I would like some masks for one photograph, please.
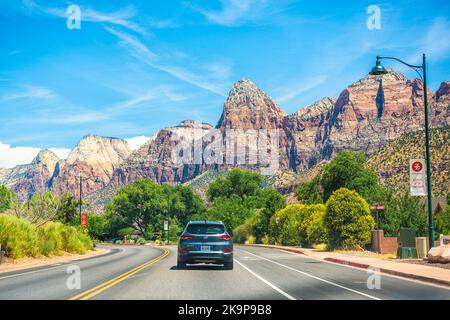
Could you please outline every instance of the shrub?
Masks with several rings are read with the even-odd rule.
[[[136,244],[140,245],[144,245],[148,242],[143,238],[141,237],[137,239]]]
[[[5,250],[6,255],[14,259],[30,256],[31,257],[37,256],[40,252],[40,247],[36,228],[29,222],[10,215],[0,215],[0,243],[2,246],[2,250]]]
[[[362,247],[370,242],[371,232],[374,228],[375,223],[370,211],[369,206],[365,200],[356,192],[345,188],[341,188],[332,193],[326,204],[326,211],[324,219],[325,225],[328,230],[328,245],[330,249],[341,248],[349,248]]]
[[[303,206],[299,204],[292,204],[280,210],[273,215],[270,221],[270,227],[269,232],[270,242],[274,244],[281,245],[300,245],[299,224],[300,218],[299,214]]]
[[[301,208],[300,213],[299,229],[300,239],[301,244],[305,246],[311,246],[315,244],[323,243],[327,243],[327,230],[324,224],[324,220],[326,209],[325,205],[321,204],[315,205],[306,205]]]
[[[251,225],[247,223],[245,223],[235,228],[233,232],[233,241],[236,243],[245,243],[249,236],[251,236]]]
[[[38,229],[38,235],[40,243],[40,251],[43,255],[47,256],[52,255],[60,255],[64,247],[63,240],[61,232],[62,224],[50,222],[45,225],[39,228]]]

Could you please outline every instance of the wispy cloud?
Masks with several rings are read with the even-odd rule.
[[[20,91],[18,91],[2,95],[0,98],[0,101],[4,102],[13,100],[22,99],[52,99],[57,97],[57,94],[50,89],[45,87],[30,85],[22,85]]]
[[[255,19],[262,11],[267,5],[267,1],[263,0],[262,1],[254,0],[221,0],[222,8],[221,10],[217,11],[200,10],[200,13],[206,17],[210,22],[221,25],[226,26],[235,26],[240,25],[250,20]]]
[[[327,76],[323,75],[319,75],[306,80],[302,82],[288,88],[284,88],[283,91],[284,93],[277,97],[275,100],[280,103],[283,103],[288,101],[299,96],[299,95],[308,91],[314,88],[323,83],[327,80]]]
[[[147,35],[152,34],[138,23],[131,20],[137,16],[137,12],[134,6],[131,5],[116,11],[110,12],[101,12],[88,7],[81,7],[81,17],[82,21],[95,22],[100,22],[120,26],[140,34]],[[61,8],[43,6],[32,0],[24,0],[23,2],[24,6],[30,10],[36,10],[42,13],[57,17],[66,19],[68,15],[65,7]]]
[[[215,84],[199,75],[184,68],[160,63],[161,58],[154,53],[143,43],[136,37],[125,32],[119,31],[110,27],[105,27],[105,30],[119,38],[120,44],[128,50],[130,54],[145,64],[151,67],[169,74],[174,77],[180,80],[188,83],[192,85],[219,95],[224,96],[226,95],[222,84]]]

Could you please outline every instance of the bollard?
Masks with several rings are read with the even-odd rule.
[[[418,258],[423,258],[427,256],[427,238],[425,237],[418,237],[417,240],[417,248]]]

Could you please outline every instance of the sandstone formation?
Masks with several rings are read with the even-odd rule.
[[[215,128],[208,124],[185,120],[176,126],[159,130],[138,150],[131,152],[125,140],[86,135],[63,162],[46,151],[38,156],[32,164],[0,171],[0,183],[5,183],[25,197],[49,188],[60,194],[66,191],[79,195],[79,175],[83,176],[83,195],[105,188],[111,195],[117,187],[129,184],[139,178],[147,178],[162,183],[184,183],[209,170],[224,170],[234,166],[256,169],[265,168],[260,158],[244,165],[228,161],[227,154],[232,151],[236,154],[239,142],[234,145],[226,144],[230,129],[247,131],[263,129],[269,130],[266,145],[260,144],[259,148],[266,150],[269,156],[275,148],[274,136],[270,130],[277,130],[279,151],[275,158],[279,169],[283,172],[292,171],[298,173],[306,172],[343,149],[362,150],[369,154],[405,133],[419,130],[424,127],[423,85],[420,79],[408,80],[399,72],[392,70],[387,74],[382,76],[368,75],[344,89],[337,99],[325,98],[290,115],[286,114],[276,102],[249,80],[240,80],[233,85],[223,107],[223,112]],[[443,82],[435,94],[429,91],[430,123],[432,127],[444,127],[450,123],[450,82]],[[190,140],[203,151],[208,150],[223,160],[216,163],[206,161],[207,153],[193,154],[195,161],[187,162],[174,161],[174,155],[183,157],[189,154],[179,148]],[[222,144],[221,154],[210,150],[217,143]],[[251,146],[246,149],[245,161],[250,160]],[[94,177],[99,177],[99,183],[94,182]]]
[[[88,194],[103,187],[109,183],[114,171],[131,153],[126,141],[121,139],[90,135],[86,135],[70,153],[65,161],[58,164],[55,170],[51,183],[51,189],[59,195],[67,191],[73,193],[77,198],[79,195],[79,177],[82,176],[82,186],[83,194]]]

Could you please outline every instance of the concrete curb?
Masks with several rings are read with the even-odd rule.
[[[333,263],[340,264],[362,269],[369,269],[370,265],[347,260],[328,257],[322,259],[315,257],[309,255],[300,249],[298,248],[294,248],[278,246],[268,245],[247,245],[246,246],[269,248],[275,249],[302,254],[309,257]],[[383,268],[379,268],[380,272],[391,275],[408,278],[415,280],[431,283],[439,285],[443,285],[450,288],[450,281],[442,280],[419,275]]]

